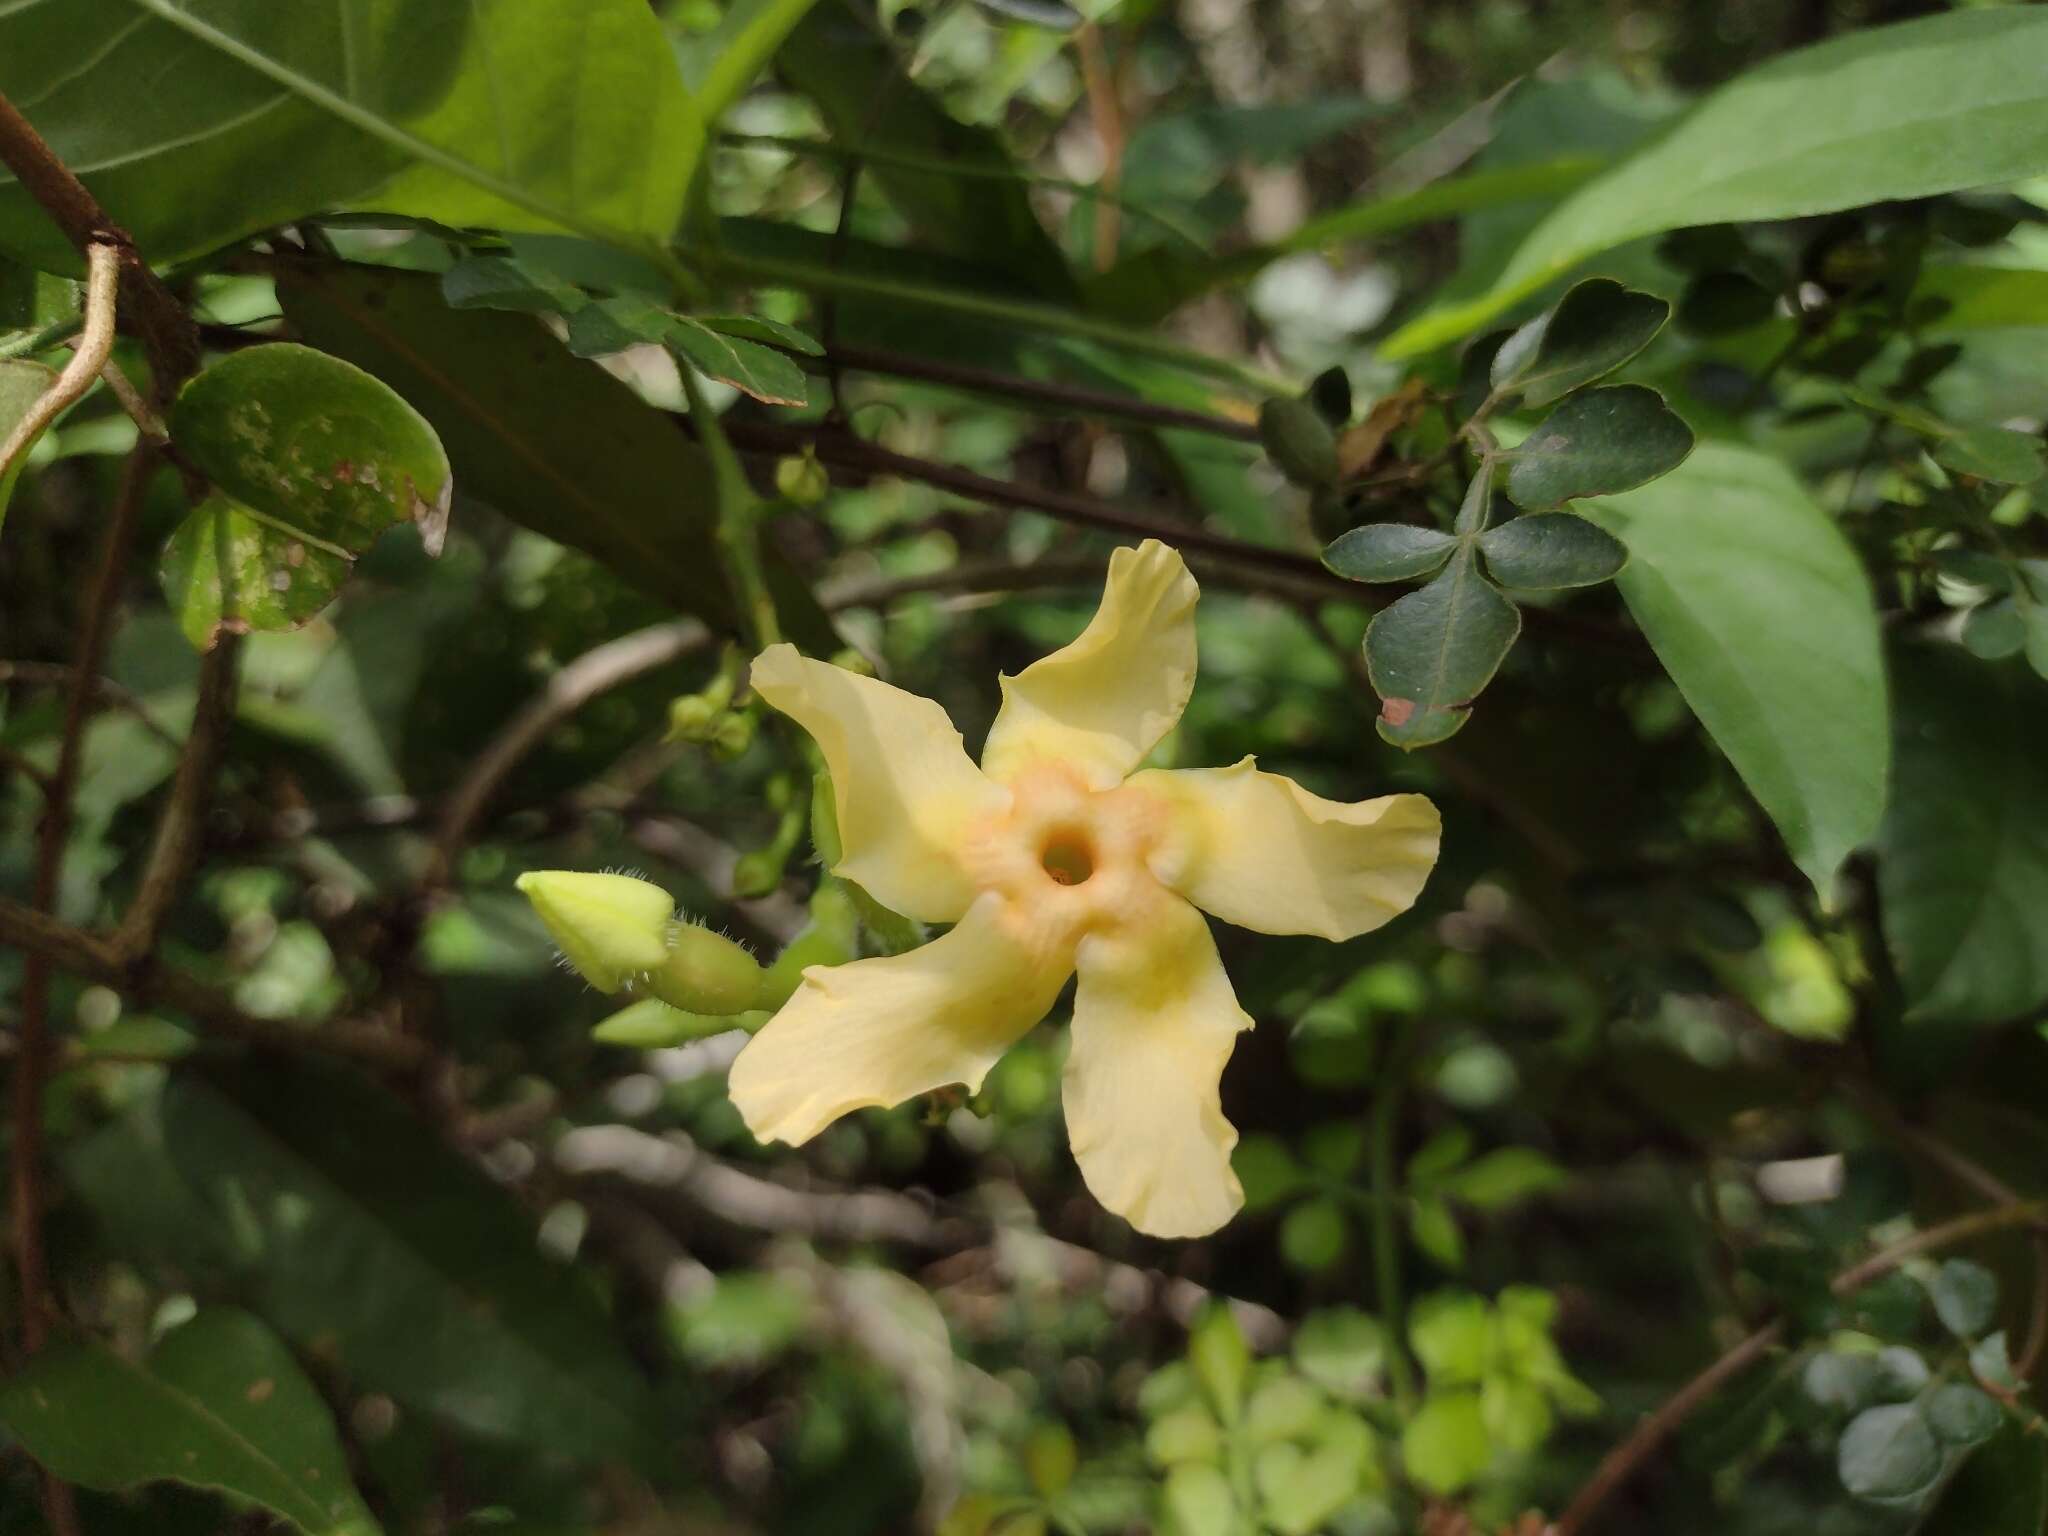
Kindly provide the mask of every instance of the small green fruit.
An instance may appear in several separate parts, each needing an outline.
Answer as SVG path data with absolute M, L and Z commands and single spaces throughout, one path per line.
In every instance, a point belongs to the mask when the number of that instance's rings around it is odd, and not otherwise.
M 745 947 L 706 928 L 688 923 L 675 925 L 665 959 L 648 974 L 647 985 L 653 995 L 673 1007 L 695 1014 L 732 1015 L 757 1007 L 762 994 L 763 970 Z

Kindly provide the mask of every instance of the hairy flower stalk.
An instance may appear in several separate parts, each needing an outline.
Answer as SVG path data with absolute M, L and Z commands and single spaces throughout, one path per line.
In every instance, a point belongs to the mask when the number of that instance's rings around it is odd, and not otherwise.
M 1073 1150 L 1091 1192 L 1141 1231 L 1175 1238 L 1218 1229 L 1244 1200 L 1229 1158 L 1238 1136 L 1220 1111 L 1220 1078 L 1238 1033 L 1253 1023 L 1238 1005 L 1201 911 L 1253 930 L 1346 939 L 1378 927 L 1414 903 L 1438 854 L 1439 816 L 1427 798 L 1401 794 L 1348 805 L 1323 799 L 1251 764 L 1197 771 L 1140 770 L 1138 764 L 1177 722 L 1195 682 L 1194 582 L 1176 552 L 1153 540 L 1115 554 L 1101 608 L 1079 639 L 1002 683 L 1004 701 L 978 769 L 938 704 L 773 645 L 753 663 L 753 688 L 811 733 L 829 766 L 842 851 L 834 870 L 894 910 L 950 930 L 912 952 L 807 969 L 797 990 L 735 1060 L 730 1096 L 756 1137 L 801 1144 L 853 1109 L 894 1104 L 957 1082 L 975 1091 L 1000 1055 L 1048 1012 L 1071 974 L 1079 976 L 1062 1094 Z

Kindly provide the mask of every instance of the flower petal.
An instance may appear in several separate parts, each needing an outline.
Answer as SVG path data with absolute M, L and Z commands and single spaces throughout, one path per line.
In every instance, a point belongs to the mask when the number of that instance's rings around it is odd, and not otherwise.
M 1220 1111 L 1220 1078 L 1238 1034 L 1254 1022 L 1240 1009 L 1203 917 L 1188 903 L 1168 896 L 1144 920 L 1083 939 L 1078 952 L 1078 986 L 1062 1093 L 1071 1144 L 1084 1178 L 1097 1200 L 1141 1231 L 1163 1237 L 1193 1237 L 1218 1229 L 1243 1205 L 1243 1192 L 1229 1160 L 1238 1135 Z
M 975 897 L 975 889 L 961 869 L 954 851 L 966 826 L 1002 810 L 1007 797 L 974 766 L 949 718 L 938 703 L 800 654 L 783 643 L 764 650 L 752 665 L 752 685 L 767 702 L 796 721 L 815 739 L 830 769 L 843 854 L 834 871 L 860 885 L 886 906 L 928 922 L 958 921 Z
M 1166 800 L 1178 813 L 1178 836 L 1162 847 L 1153 869 L 1162 881 L 1214 916 L 1250 930 L 1278 934 L 1311 934 L 1338 941 L 1375 929 L 1413 905 L 1438 857 L 1441 817 L 1427 797 L 1404 793 L 1351 804 L 1322 799 L 1283 776 L 1259 771 L 1248 757 L 1232 767 L 1202 770 L 1155 770 L 1132 776 L 1131 785 Z
M 1112 556 L 1103 601 L 1085 631 L 1071 643 L 1002 682 L 1004 702 L 989 735 L 982 758 L 984 772 L 1003 782 L 1034 760 L 1057 760 L 1075 767 L 1095 790 L 1113 788 L 1177 722 L 1193 688 L 1197 657 L 1193 615 L 1199 590 L 1178 553 L 1154 539 L 1135 548 L 1120 548 Z
M 1001 899 L 992 895 L 979 899 L 955 928 L 929 944 L 904 954 L 807 969 L 800 989 L 737 1056 L 729 1078 L 730 1097 L 757 1139 L 802 1143 L 851 1110 L 895 1104 L 955 1082 L 975 1092 L 998 1057 L 1049 1010 L 1071 970 L 1071 955 L 1061 949 L 1021 942 L 1007 923 Z

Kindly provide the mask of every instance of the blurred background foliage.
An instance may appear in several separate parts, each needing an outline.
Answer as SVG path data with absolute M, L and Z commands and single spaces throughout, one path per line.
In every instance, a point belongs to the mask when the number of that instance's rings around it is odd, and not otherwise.
M 713 557 L 633 545 L 648 505 L 555 506 L 543 456 L 584 435 L 628 488 L 666 488 L 544 369 L 487 483 L 441 415 L 344 323 L 338 263 L 424 275 L 394 333 L 427 356 L 462 325 L 554 326 L 548 369 L 610 370 L 623 411 L 682 405 L 674 358 L 731 329 L 675 338 L 585 242 L 370 211 L 210 245 L 174 275 L 211 355 L 294 336 L 364 364 L 428 413 L 458 464 L 446 550 L 398 530 L 361 555 L 339 600 L 301 627 L 248 635 L 194 861 L 149 964 L 53 983 L 46 1242 L 63 1329 L 156 1376 L 67 1442 L 0 1386 L 0 1533 L 45 1530 L 35 1460 L 74 1470 L 88 1532 L 270 1529 L 442 1531 L 1457 1536 L 1472 1532 L 2039 1533 L 2048 1514 L 2048 1440 L 2026 1397 L 2048 1326 L 2040 1245 L 2048 917 L 2042 331 L 2048 242 L 2039 182 L 1630 240 L 1590 269 L 1670 301 L 1674 319 L 1629 366 L 1715 451 L 1763 455 L 1843 532 L 1877 596 L 1901 738 L 1883 830 L 1842 839 L 1842 878 L 1811 879 L 1832 770 L 1770 804 L 1754 763 L 1835 734 L 1828 701 L 1750 754 L 1698 719 L 1612 588 L 1516 593 L 1524 634 L 1456 741 L 1411 754 L 1381 739 L 1359 648 L 1371 611 L 1303 561 L 1275 573 L 1199 542 L 1201 680 L 1162 762 L 1260 762 L 1336 799 L 1421 789 L 1445 809 L 1444 858 L 1414 914 L 1344 946 L 1217 930 L 1253 1031 L 1224 1078 L 1248 1208 L 1213 1239 L 1147 1241 L 1087 1198 L 1058 1115 L 1064 1008 L 1007 1056 L 981 1092 L 854 1114 L 800 1152 L 756 1146 L 723 1091 L 737 1033 L 642 1051 L 592 1041 L 611 1005 L 562 968 L 512 881 L 532 868 L 633 869 L 766 954 L 797 932 L 815 879 L 779 735 L 677 740 L 669 705 L 721 675 L 721 618 L 682 599 Z M 1461 491 L 1449 429 L 1474 411 L 1457 348 L 1381 348 L 1411 321 L 1486 291 L 1569 188 L 1662 132 L 1701 94 L 1797 47 L 1950 8 L 1873 0 L 1181 0 L 1017 0 L 884 6 L 850 45 L 817 9 L 718 123 L 691 217 L 720 221 L 725 305 L 824 341 L 756 356 L 713 396 L 769 505 L 765 545 L 884 677 L 943 702 L 972 745 L 994 717 L 995 680 L 1079 632 L 1114 538 L 1042 497 L 1168 510 L 1195 531 L 1298 555 L 1374 518 L 1447 522 Z M 135 426 L 100 390 L 37 446 L 0 540 L 0 890 L 26 901 L 87 585 Z M 153 567 L 187 505 L 172 474 L 149 482 L 83 754 L 55 914 L 103 929 L 133 897 L 205 686 Z M 108 1441 L 148 1443 L 150 1391 L 206 1393 L 170 1347 L 205 1320 L 237 1339 L 242 1316 L 285 1361 L 247 1389 L 297 1383 L 361 1505 L 292 1506 L 247 1479 L 98 1468 Z M 1256 401 L 1335 368 L 1347 387 L 1335 429 L 1377 422 L 1371 472 L 1305 494 L 1259 446 Z M 78 302 L 68 277 L 0 267 L 8 353 L 44 352 Z M 1734 1360 L 1643 1467 L 1574 1515 L 1606 1456 L 1711 1360 Z M 655 4 L 684 80 L 705 81 L 759 5 Z M 1838 631 L 1765 580 L 1764 669 L 1830 650 Z M 920 306 L 924 282 L 1090 315 L 1122 333 Z M 1519 189 L 1386 222 L 1343 222 L 1457 176 Z M 886 277 L 911 293 L 777 280 L 777 260 Z M 0 1041 L 19 1029 L 27 949 L 0 946 Z M 1041 492 L 1038 508 L 918 474 L 922 462 Z M 152 964 L 206 983 L 210 1018 L 151 984 Z M 1208 427 L 1123 416 L 1102 394 L 1210 415 Z M 374 1042 L 349 1064 L 286 1048 L 352 1030 Z M 994 371 L 1054 393 L 963 386 L 946 366 Z M 734 861 L 773 846 L 765 880 Z

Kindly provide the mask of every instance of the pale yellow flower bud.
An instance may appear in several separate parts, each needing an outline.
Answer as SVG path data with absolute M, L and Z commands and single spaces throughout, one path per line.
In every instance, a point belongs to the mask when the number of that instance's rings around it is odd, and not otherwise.
M 647 881 L 625 875 L 564 871 L 535 871 L 521 875 L 516 882 L 573 968 L 601 992 L 615 992 L 636 976 L 662 964 L 668 957 L 673 904 L 667 892 Z

